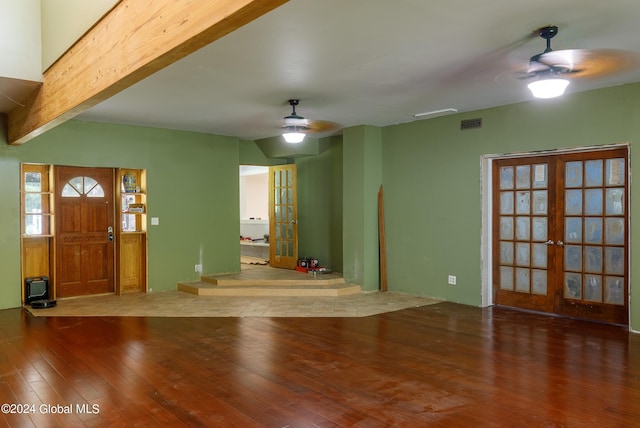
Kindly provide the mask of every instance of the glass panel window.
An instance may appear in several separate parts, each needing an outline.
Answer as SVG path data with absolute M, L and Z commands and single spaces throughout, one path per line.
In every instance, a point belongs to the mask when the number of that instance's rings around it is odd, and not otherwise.
M 62 196 L 65 197 L 80 197 L 81 195 L 79 191 L 78 191 L 76 187 L 69 183 L 66 183 L 62 190 Z
M 516 194 L 517 203 L 516 201 L 516 210 L 517 214 L 528 214 L 531 212 L 530 207 L 530 192 L 526 191 L 521 191 Z
M 533 294 L 543 295 L 547 295 L 547 271 L 543 270 L 533 270 L 532 273 L 532 290 L 531 290 Z
M 522 241 L 526 241 L 530 240 L 530 217 L 516 217 L 516 239 Z
M 620 245 L 624 244 L 624 219 L 620 218 L 606 218 L 606 244 L 611 245 Z
M 500 288 L 504 290 L 513 290 L 514 288 L 513 271 L 513 267 L 504 266 L 500 266 Z
M 520 266 L 530 266 L 530 245 L 527 243 L 516 243 L 516 264 Z
M 617 247 L 605 247 L 605 272 L 609 274 L 620 275 L 624 275 L 624 249 Z
M 603 211 L 603 193 L 602 189 L 586 189 L 585 192 L 585 205 L 584 210 L 586 215 L 602 215 Z
M 42 194 L 38 193 L 34 193 L 30 194 L 28 192 L 25 196 L 25 213 L 42 213 Z
M 26 172 L 24 179 L 24 192 L 42 192 L 42 177 L 40 173 L 36 172 Z
M 514 172 L 513 167 L 500 167 L 500 189 L 514 189 Z
M 565 270 L 574 271 L 582 271 L 582 247 L 574 245 L 567 245 L 565 248 Z
M 514 192 L 501 192 L 500 213 L 503 214 L 514 214 Z
M 548 193 L 545 189 L 540 191 L 534 191 L 533 193 L 532 212 L 535 214 L 547 214 L 548 210 Z
M 565 214 L 570 215 L 578 215 L 582 214 L 582 190 L 567 190 L 565 193 Z
M 603 183 L 603 162 L 600 158 L 600 160 L 591 160 L 585 162 L 585 187 L 601 187 Z
M 514 247 L 512 242 L 500 242 L 500 264 L 507 264 L 512 265 L 514 262 Z
M 546 217 L 533 217 L 533 241 L 546 241 L 548 236 L 548 221 Z
M 621 186 L 625 184 L 625 159 L 621 158 L 617 158 L 613 159 L 606 159 L 606 186 Z
M 500 239 L 512 240 L 514 236 L 514 225 L 512 217 L 500 217 Z
M 527 165 L 516 166 L 516 189 L 527 189 L 531 187 L 530 174 L 531 166 Z
M 605 303 L 619 305 L 624 305 L 624 279 L 620 277 L 607 276 L 605 284 Z
M 571 188 L 582 187 L 582 161 L 575 161 L 573 162 L 567 162 L 565 165 L 565 186 Z
M 603 236 L 602 222 L 602 218 L 585 218 L 585 231 L 584 229 L 585 237 L 585 243 L 592 244 L 601 244 Z
M 565 273 L 564 292 L 565 298 L 574 299 L 582 299 L 582 278 L 580 274 L 572 273 Z
M 606 190 L 606 215 L 624 215 L 624 188 L 611 188 Z
M 522 268 L 516 268 L 516 291 L 520 292 L 529 293 L 530 289 L 530 269 Z
M 547 164 L 537 164 L 533 166 L 534 173 L 533 180 L 533 188 L 544 188 L 548 187 L 548 175 L 547 177 L 548 171 Z
M 89 197 L 104 197 L 104 191 L 101 185 L 94 179 L 90 177 L 82 177 L 78 176 L 73 178 L 66 183 L 62 190 L 62 197 L 80 197 L 81 195 L 85 195 Z
M 533 244 L 532 246 L 533 250 L 532 265 L 539 268 L 547 268 L 547 244 Z
M 571 243 L 582 243 L 582 219 L 579 217 L 565 217 L 565 236 L 564 241 Z
M 585 271 L 592 273 L 602 273 L 603 261 L 602 247 L 596 246 L 586 246 L 584 251 Z
M 595 302 L 602 302 L 602 276 L 598 275 L 585 275 L 584 300 Z

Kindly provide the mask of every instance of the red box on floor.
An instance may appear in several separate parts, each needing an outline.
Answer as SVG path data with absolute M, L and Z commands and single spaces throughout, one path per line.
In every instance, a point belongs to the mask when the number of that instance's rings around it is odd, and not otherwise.
M 308 268 L 299 266 L 296 266 L 296 271 L 307 273 L 308 272 Z

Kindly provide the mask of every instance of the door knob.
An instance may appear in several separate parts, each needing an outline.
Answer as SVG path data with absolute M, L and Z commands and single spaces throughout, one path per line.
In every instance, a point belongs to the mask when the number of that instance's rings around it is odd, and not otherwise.
M 560 241 L 557 242 L 557 245 L 561 247 L 564 246 L 564 242 L 560 240 Z
M 554 241 L 553 240 L 549 240 L 544 243 L 547 245 L 553 245 L 554 243 Z

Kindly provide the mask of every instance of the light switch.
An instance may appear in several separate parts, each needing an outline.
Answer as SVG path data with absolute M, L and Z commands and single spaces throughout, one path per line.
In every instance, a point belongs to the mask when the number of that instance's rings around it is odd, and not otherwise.
M 151 220 L 151 225 L 159 225 L 159 218 L 157 217 L 152 217 Z

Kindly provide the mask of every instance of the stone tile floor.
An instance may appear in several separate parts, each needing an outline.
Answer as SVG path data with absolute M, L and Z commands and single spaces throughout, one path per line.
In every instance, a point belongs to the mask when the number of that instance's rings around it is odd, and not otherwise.
M 372 292 L 346 296 L 328 297 L 265 297 L 197 296 L 178 291 L 129 294 L 120 296 L 112 295 L 105 295 L 59 300 L 56 307 L 44 309 L 25 308 L 35 316 L 129 316 L 152 317 L 361 317 L 413 307 L 439 303 L 439 300 L 400 293 L 386 292 Z
M 402 293 L 386 292 L 365 292 L 351 295 L 329 296 L 199 296 L 179 291 L 158 292 L 127 294 L 119 296 L 113 294 L 65 299 L 58 299 L 56 307 L 43 309 L 24 308 L 35 316 L 123 316 L 156 317 L 362 317 L 409 308 L 439 303 L 439 300 Z M 284 269 L 280 269 L 243 263 L 239 273 L 221 276 L 226 279 L 238 280 L 242 283 L 239 287 L 265 282 L 274 283 L 278 281 L 290 282 L 293 278 L 302 290 L 306 284 L 314 284 L 318 280 L 307 274 Z M 340 274 L 328 274 L 321 278 L 342 278 Z

